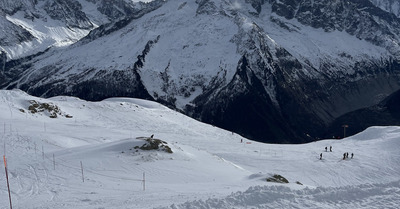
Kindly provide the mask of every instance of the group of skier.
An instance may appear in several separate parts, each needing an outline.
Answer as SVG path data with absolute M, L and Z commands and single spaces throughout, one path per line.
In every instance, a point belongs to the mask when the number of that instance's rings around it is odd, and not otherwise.
M 349 157 L 349 153 L 347 152 L 346 151 L 343 155 L 343 160 L 350 158 Z M 330 152 L 332 152 L 332 146 L 330 146 L 329 149 Z M 328 147 L 325 147 L 325 152 L 328 152 Z M 354 153 L 351 153 L 351 160 L 354 156 Z M 322 160 L 322 152 L 320 155 L 320 160 Z
M 344 161 L 347 157 L 348 160 L 349 157 L 349 153 L 347 152 L 343 154 L 343 159 Z M 354 153 L 351 153 L 351 160 L 354 156 Z

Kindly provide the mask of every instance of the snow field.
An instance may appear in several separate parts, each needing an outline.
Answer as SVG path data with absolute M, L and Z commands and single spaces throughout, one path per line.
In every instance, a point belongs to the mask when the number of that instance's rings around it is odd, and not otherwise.
M 299 145 L 286 145 L 264 144 L 248 140 L 236 134 L 194 120 L 156 103 L 137 99 L 114 98 L 99 102 L 88 102 L 70 97 L 58 97 L 46 99 L 32 97 L 18 90 L 8 91 L 1 90 L 0 95 L 0 147 L 7 159 L 12 199 L 14 208 L 206 208 L 396 208 L 400 200 L 400 156 L 398 151 L 400 134 L 400 127 L 372 127 L 357 135 L 341 140 L 325 140 Z M 29 100 L 56 104 L 64 112 L 74 118 L 60 117 L 53 119 L 46 113 L 28 113 Z M 172 154 L 160 151 L 137 151 L 133 147 L 145 144 L 143 139 L 153 134 L 158 139 L 165 141 L 172 150 Z M 0 198 L 0 209 L 9 208 L 4 169 L 0 169 Z M 266 178 L 275 174 L 281 175 L 289 180 L 290 184 L 267 183 Z M 342 160 L 343 152 L 355 153 L 354 158 Z M 329 153 L 329 145 L 334 149 Z M 324 158 L 319 159 L 320 152 Z

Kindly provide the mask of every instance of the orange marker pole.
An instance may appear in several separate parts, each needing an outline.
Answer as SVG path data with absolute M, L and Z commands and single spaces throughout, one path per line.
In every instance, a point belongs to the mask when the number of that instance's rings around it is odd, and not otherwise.
M 11 197 L 9 183 L 8 176 L 7 165 L 5 155 L 3 155 L 4 162 L 5 168 L 5 170 L 7 182 L 9 197 L 10 205 L 10 209 L 12 209 L 12 206 Z

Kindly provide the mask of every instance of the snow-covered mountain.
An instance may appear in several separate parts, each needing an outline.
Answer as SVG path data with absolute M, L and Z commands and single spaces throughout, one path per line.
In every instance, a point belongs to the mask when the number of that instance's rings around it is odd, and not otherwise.
M 371 0 L 372 4 L 373 3 L 380 8 L 384 10 L 394 14 L 398 17 L 400 17 L 400 2 L 396 0 Z
M 299 145 L 281 145 L 260 143 L 246 139 L 237 134 L 199 122 L 155 102 L 129 98 L 112 98 L 98 102 L 89 102 L 73 97 L 60 96 L 47 99 L 30 96 L 19 90 L 0 90 L 0 150 L 7 160 L 7 168 L 13 208 L 47 208 L 68 209 L 72 208 L 87 209 L 99 208 L 118 209 L 139 208 L 143 209 L 158 208 L 190 209 L 195 208 L 235 209 L 302 208 L 397 208 L 400 201 L 400 156 L 398 150 L 400 143 L 400 127 L 372 127 L 357 135 L 340 140 L 325 140 Z M 0 209 L 9 209 L 8 190 L 4 166 L 0 171 Z M 349 152 L 349 158 L 343 159 L 344 152 Z M 284 184 L 284 178 L 289 182 Z M 2 157 L 0 163 L 4 165 Z
M 400 40 L 400 20 L 395 14 L 382 9 L 377 2 L 352 0 L 324 0 L 320 1 L 302 0 L 204 0 L 189 1 L 173 0 L 157 0 L 144 3 L 133 1 L 101 1 L 73 0 L 65 5 L 56 1 L 20 1 L 25 5 L 32 5 L 30 10 L 3 9 L 4 18 L 12 23 L 21 23 L 16 31 L 23 35 L 27 31 L 44 31 L 34 28 L 25 16 L 26 11 L 43 10 L 49 22 L 75 33 L 66 36 L 72 45 L 60 47 L 55 43 L 48 51 L 26 57 L 32 50 L 18 50 L 36 41 L 43 43 L 34 32 L 20 41 L 14 40 L 10 46 L 1 45 L 8 58 L 0 77 L 0 88 L 20 88 L 31 94 L 44 97 L 59 95 L 71 95 L 90 100 L 99 100 L 115 96 L 136 97 L 158 101 L 202 121 L 240 133 L 250 138 L 270 142 L 306 142 L 325 135 L 327 128 L 340 116 L 359 109 L 375 105 L 400 88 L 399 78 Z M 39 28 L 48 28 L 43 18 L 33 18 L 37 22 L 42 21 Z M 32 48 L 40 49 L 39 45 L 33 44 Z M 341 133 L 341 127 L 337 127 L 337 135 Z M 67 12 L 73 8 L 75 13 Z M 58 11 L 67 11 L 65 15 Z

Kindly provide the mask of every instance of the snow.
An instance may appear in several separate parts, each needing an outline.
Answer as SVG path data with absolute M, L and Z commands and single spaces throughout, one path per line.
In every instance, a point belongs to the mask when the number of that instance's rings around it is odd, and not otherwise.
M 35 38 L 33 41 L 20 43 L 14 46 L 9 46 L 2 47 L 7 53 L 9 59 L 14 59 L 33 54 L 44 50 L 52 46 L 57 47 L 67 46 L 77 41 L 88 34 L 91 31 L 77 28 L 68 28 L 65 24 L 58 20 L 54 20 L 49 17 L 44 21 L 41 19 L 30 20 L 24 18 L 24 12 L 20 11 L 12 16 L 6 16 L 7 20 L 13 23 L 22 27 L 31 33 Z
M 327 32 L 320 28 L 314 28 L 310 26 L 304 26 L 295 19 L 289 20 L 272 13 L 271 5 L 265 4 L 263 7 L 263 12 L 257 22 L 258 25 L 265 29 L 267 34 L 281 46 L 287 50 L 300 61 L 307 63 L 311 63 L 312 66 L 318 69 L 325 63 L 334 63 L 333 60 L 337 63 L 340 70 L 348 71 L 354 64 L 363 59 L 378 60 L 390 57 L 390 55 L 384 47 L 377 46 L 349 34 L 344 31 L 339 31 L 335 30 L 331 32 Z M 291 30 L 284 29 L 278 24 L 271 21 L 271 17 L 276 20 L 286 25 Z M 347 73 L 352 74 L 352 72 L 348 72 Z
M 19 90 L 0 90 L 0 139 L 1 151 L 6 155 L 13 208 L 157 208 L 341 208 L 397 208 L 400 201 L 400 156 L 398 150 L 400 143 L 400 127 L 372 127 L 359 134 L 340 140 L 329 139 L 300 145 L 264 144 L 248 140 L 236 134 L 194 120 L 154 102 L 129 98 L 112 98 L 99 102 L 89 102 L 72 97 L 59 96 L 47 99 L 32 97 Z M 50 119 L 46 113 L 31 113 L 27 110 L 31 100 L 58 105 L 63 115 Z M 134 146 L 141 146 L 152 133 L 154 138 L 165 141 L 173 152 L 135 150 Z M 10 208 L 4 169 L 0 169 L 0 209 Z M 287 184 L 267 182 L 266 178 L 278 173 L 291 182 Z M 355 153 L 353 159 L 342 160 L 343 152 Z M 324 147 L 333 147 L 333 152 L 325 152 Z M 74 117 L 67 119 L 66 114 Z M 320 152 L 324 158 L 319 159 Z

